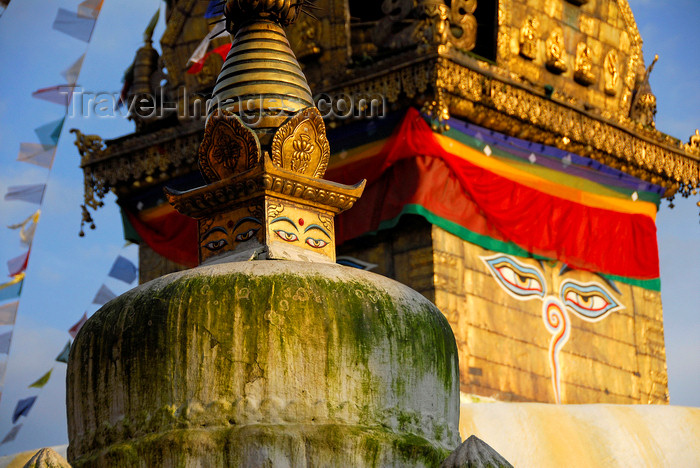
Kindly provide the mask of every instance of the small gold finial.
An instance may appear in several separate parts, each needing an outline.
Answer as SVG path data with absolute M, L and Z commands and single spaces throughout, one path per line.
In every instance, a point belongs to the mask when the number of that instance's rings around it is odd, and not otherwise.
M 204 137 L 199 150 L 199 163 L 202 174 L 209 185 L 185 192 L 166 189 L 168 200 L 179 212 L 198 219 L 200 264 L 257 259 L 284 259 L 302 261 L 335 262 L 334 216 L 352 206 L 362 193 L 365 181 L 348 186 L 322 180 L 330 155 L 324 122 L 311 97 L 311 91 L 291 49 L 282 26 L 294 22 L 305 2 L 297 0 L 229 0 L 224 10 L 235 38 L 214 90 L 214 101 L 209 111 Z

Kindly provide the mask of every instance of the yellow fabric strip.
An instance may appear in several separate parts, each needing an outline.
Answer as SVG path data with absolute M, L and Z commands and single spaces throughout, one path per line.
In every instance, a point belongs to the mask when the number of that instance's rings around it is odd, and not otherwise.
M 12 280 L 6 283 L 2 284 L 0 284 L 0 290 L 8 287 L 20 282 L 21 281 L 25 278 L 25 272 L 22 272 L 14 276 Z
M 347 164 L 356 162 L 360 160 L 375 156 L 379 153 L 389 139 L 388 137 L 384 139 L 380 140 L 356 147 L 346 151 L 333 153 L 330 158 L 329 167 L 341 167 Z
M 587 192 L 579 189 L 548 180 L 526 171 L 521 170 L 511 164 L 489 156 L 471 147 L 440 134 L 434 133 L 434 137 L 444 150 L 473 164 L 514 181 L 556 197 L 591 207 L 615 211 L 625 213 L 646 215 L 655 220 L 657 211 L 656 206 L 651 202 L 629 200 Z

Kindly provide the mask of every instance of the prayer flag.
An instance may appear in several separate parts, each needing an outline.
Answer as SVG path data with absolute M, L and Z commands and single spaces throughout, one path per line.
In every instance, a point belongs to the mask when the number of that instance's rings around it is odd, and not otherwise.
M 15 323 L 17 310 L 18 310 L 19 301 L 14 301 L 6 304 L 0 305 L 0 325 L 12 325 Z
M 65 116 L 62 118 L 48 123 L 34 130 L 41 144 L 47 149 L 58 144 L 58 141 L 61 133 L 65 118 Z
M 30 246 L 32 242 L 41 212 L 38 208 L 35 212 L 22 222 L 17 224 L 7 226 L 10 229 L 20 229 L 20 239 L 21 243 L 27 246 Z
M 191 56 L 188 60 L 188 63 L 197 63 L 202 60 L 203 60 L 207 52 L 209 45 L 214 38 L 225 31 L 225 22 L 221 22 L 216 24 L 212 30 L 207 34 L 197 47 Z
M 103 0 L 85 0 L 78 5 L 77 13 L 79 17 L 84 18 L 90 18 L 97 19 L 98 16 L 103 4 Z
M 213 54 L 219 54 L 223 60 L 227 60 L 225 59 L 233 44 L 229 43 L 218 47 L 207 53 L 205 55 L 201 60 L 195 63 L 188 69 L 187 74 L 196 74 L 200 73 L 203 69 L 207 58 Z
M 29 413 L 37 398 L 37 396 L 32 396 L 18 401 L 12 416 L 12 421 L 13 425 L 21 416 L 28 416 Z
M 24 277 L 24 273 L 21 273 L 8 282 L 0 285 L 0 301 L 4 301 L 9 299 L 13 299 L 19 297 L 22 287 Z
M 20 151 L 17 160 L 37 165 L 46 168 L 51 168 L 54 158 L 56 150 L 56 146 L 51 146 L 45 149 L 44 145 L 36 143 L 20 143 Z
M 12 186 L 8 187 L 8 191 L 3 198 L 8 201 L 13 200 L 18 200 L 36 204 L 41 204 L 46 186 L 45 184 L 36 184 L 32 185 L 28 185 Z
M 66 79 L 67 83 L 71 85 L 75 85 L 77 81 L 85 56 L 83 53 L 70 67 L 60 73 Z M 80 5 L 78 11 L 80 16 Z
M 69 340 L 63 349 L 60 353 L 56 358 L 55 361 L 64 363 L 68 363 L 69 354 L 71 345 L 71 341 Z
M 209 4 L 205 13 L 204 17 L 208 19 L 214 18 L 222 15 L 224 9 L 225 1 L 221 0 L 210 0 Z
M 69 105 L 75 85 L 58 85 L 40 89 L 32 93 L 32 97 L 44 100 L 67 107 Z
M 117 297 L 108 287 L 103 284 L 100 288 L 92 301 L 94 304 L 103 305 L 113 299 Z
M 9 331 L 2 334 L 0 334 L 0 354 L 9 354 L 9 352 L 12 336 L 13 331 Z
M 59 7 L 58 13 L 53 24 L 53 29 L 59 31 L 84 42 L 89 42 L 96 22 L 96 17 L 83 17 L 76 13 Z
M 47 372 L 41 377 L 29 386 L 28 388 L 43 388 L 49 380 L 51 376 L 53 369 L 51 369 Z
M 11 429 L 0 443 L 0 445 L 13 441 L 14 441 L 19 431 L 22 426 L 22 424 L 18 424 Z
M 86 311 L 81 318 L 81 319 L 69 329 L 69 333 L 74 340 L 79 331 L 85 323 L 87 320 L 87 316 Z
M 0 386 L 3 386 L 4 384 L 5 375 L 6 371 L 7 363 L 7 359 L 4 359 L 4 360 L 0 362 Z
M 131 284 L 136 278 L 137 272 L 137 268 L 131 261 L 120 255 L 119 255 L 113 264 L 108 276 L 118 279 L 126 283 Z
M 7 262 L 9 272 L 9 276 L 14 277 L 25 271 L 27 267 L 29 255 L 29 250 L 23 254 L 8 261 Z
M 149 23 L 143 33 L 144 41 L 150 41 L 152 38 L 153 32 L 157 24 L 160 14 L 160 7 L 158 9 L 151 19 Z

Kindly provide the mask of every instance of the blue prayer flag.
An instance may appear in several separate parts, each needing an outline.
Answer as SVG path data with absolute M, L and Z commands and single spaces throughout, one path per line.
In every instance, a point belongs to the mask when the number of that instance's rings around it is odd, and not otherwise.
M 209 4 L 205 13 L 204 17 L 208 19 L 214 18 L 222 15 L 223 13 L 225 1 L 221 0 L 210 0 Z
M 13 441 L 14 441 L 19 431 L 22 426 L 22 424 L 18 424 L 11 429 L 0 443 L 0 445 Z
M 28 416 L 29 413 L 37 398 L 37 396 L 32 396 L 18 401 L 12 416 L 12 421 L 13 425 L 21 416 Z
M 69 339 L 67 343 L 61 352 L 56 358 L 55 361 L 64 363 L 68 363 L 69 354 L 71 345 L 71 341 Z
M 9 299 L 13 299 L 19 297 L 21 292 L 23 281 L 19 281 L 19 282 L 12 284 L 0 289 L 0 301 L 4 301 Z
M 109 276 L 120 280 L 130 284 L 136 279 L 137 268 L 131 261 L 120 255 L 115 261 L 108 275 Z

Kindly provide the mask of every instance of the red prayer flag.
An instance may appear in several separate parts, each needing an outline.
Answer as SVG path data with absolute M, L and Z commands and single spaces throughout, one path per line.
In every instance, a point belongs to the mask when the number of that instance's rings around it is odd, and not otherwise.
M 79 331 L 85 323 L 87 320 L 87 316 L 86 312 L 85 312 L 79 321 L 75 324 L 69 329 L 69 333 L 74 340 Z
M 223 45 L 216 48 L 204 55 L 204 57 L 196 62 L 188 69 L 187 74 L 196 74 L 200 73 L 203 69 L 207 59 L 211 55 L 216 53 L 221 56 L 223 60 L 225 60 L 233 44 L 229 43 Z

